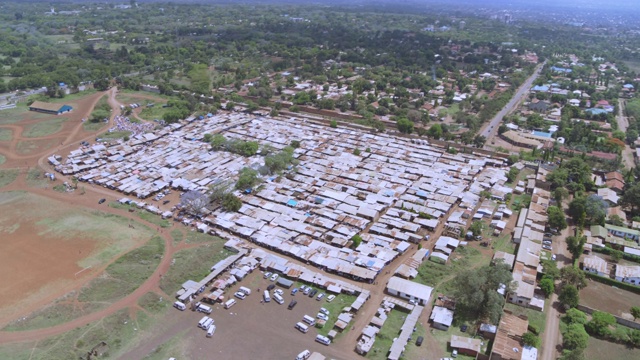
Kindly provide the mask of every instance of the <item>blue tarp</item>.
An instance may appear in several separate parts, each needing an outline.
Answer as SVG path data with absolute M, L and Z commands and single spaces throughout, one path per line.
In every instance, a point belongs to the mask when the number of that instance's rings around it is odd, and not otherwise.
M 297 206 L 297 201 L 296 201 L 292 199 L 291 199 L 287 201 L 287 205 L 293 207 Z

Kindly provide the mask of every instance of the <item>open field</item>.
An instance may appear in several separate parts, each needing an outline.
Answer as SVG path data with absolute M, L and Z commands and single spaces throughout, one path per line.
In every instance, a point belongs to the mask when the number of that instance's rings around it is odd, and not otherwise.
M 22 136 L 29 138 L 34 138 L 43 137 L 57 133 L 61 130 L 65 121 L 69 120 L 69 118 L 64 116 L 57 116 L 55 118 L 33 124 L 26 127 L 22 134 Z
M 393 341 L 398 335 L 408 313 L 397 308 L 391 311 L 379 333 L 377 334 L 375 343 L 367 355 L 366 358 L 374 360 L 382 360 L 386 359 L 389 351 L 393 343 Z
M 150 102 L 158 104 L 156 105 L 161 107 L 161 104 L 166 102 L 167 97 L 163 95 L 149 92 L 139 91 L 135 91 L 123 89 L 116 94 L 116 99 L 124 105 L 128 105 L 134 103 L 138 103 L 144 106 Z
M 605 311 L 621 317 L 630 317 L 630 307 L 640 305 L 640 295 L 604 284 L 596 281 L 588 281 L 587 285 L 584 289 L 580 290 L 580 304 L 602 311 Z
M 223 248 L 225 242 L 221 239 L 212 237 L 211 243 L 197 247 L 179 251 L 174 254 L 174 260 L 168 272 L 163 275 L 160 286 L 163 291 L 168 294 L 174 294 L 186 280 L 190 279 L 198 281 L 208 274 L 212 265 L 229 256 L 231 252 Z
M 6 157 L 4 155 L 0 154 L 0 165 L 1 165 L 6 161 Z
M 25 103 L 19 103 L 16 108 L 4 110 L 0 111 L 0 125 L 12 124 L 20 121 L 24 119 L 26 114 L 30 113 L 29 112 L 28 108 Z
M 28 170 L 26 178 L 26 182 L 27 186 L 32 187 L 44 188 L 49 186 L 50 182 L 50 178 L 46 177 L 44 171 L 34 168 Z
M 162 103 L 154 103 L 156 104 L 152 107 L 144 107 L 142 110 L 138 115 L 141 118 L 145 120 L 151 121 L 155 119 L 162 119 L 166 111 L 170 109 L 171 108 L 164 108 L 162 107 Z
M 1 188 L 10 184 L 17 178 L 18 174 L 18 170 L 16 169 L 0 169 L 0 188 Z
M 0 141 L 11 141 L 13 137 L 13 130 L 6 128 L 0 128 Z
M 445 293 L 448 289 L 447 283 L 454 279 L 460 273 L 471 268 L 474 268 L 488 264 L 490 261 L 491 257 L 485 254 L 476 248 L 470 245 L 466 247 L 459 247 L 453 254 L 447 264 L 443 264 L 428 260 L 424 261 L 418 270 L 419 274 L 416 280 L 420 283 L 434 287 L 434 293 Z
M 593 337 L 589 337 L 588 345 L 584 352 L 586 360 L 601 360 L 624 359 L 632 359 L 638 357 L 638 349 L 629 348 L 625 345 L 598 339 Z
M 107 126 L 107 124 L 103 122 L 97 122 L 85 121 L 82 126 L 84 131 L 93 132 L 98 131 L 102 129 Z
M 17 312 L 32 308 L 37 305 L 44 305 L 68 292 L 69 285 L 84 283 L 93 270 L 103 266 L 114 257 L 128 251 L 149 239 L 153 233 L 147 227 L 140 225 L 133 229 L 128 226 L 129 220 L 122 217 L 93 211 L 67 203 L 24 192 L 5 192 L 0 194 L 0 240 L 0 273 L 21 273 L 20 277 L 3 276 L 0 282 L 0 290 L 3 294 L 0 304 L 0 324 L 14 320 Z M 55 262 L 56 266 L 50 266 Z
M 26 156 L 30 155 L 37 154 L 43 151 L 51 148 L 59 142 L 55 139 L 42 139 L 40 140 L 33 140 L 19 141 L 16 146 L 16 153 L 20 155 Z
M 128 137 L 131 135 L 131 131 L 115 131 L 111 132 L 107 132 L 99 136 L 100 139 L 118 139 Z M 105 123 L 100 123 L 103 124 Z

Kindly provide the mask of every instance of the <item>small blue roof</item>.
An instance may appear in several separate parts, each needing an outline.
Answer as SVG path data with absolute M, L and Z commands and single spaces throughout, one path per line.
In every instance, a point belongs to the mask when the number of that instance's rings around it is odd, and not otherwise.
M 287 205 L 290 206 L 294 207 L 297 206 L 298 202 L 293 199 L 291 199 L 287 201 Z
M 549 87 L 544 85 L 540 86 L 535 86 L 530 90 L 535 91 L 541 91 L 545 92 L 549 90 Z
M 586 109 L 585 112 L 592 113 L 590 114 L 597 115 L 606 113 L 608 112 L 604 109 L 596 108 L 589 108 L 591 109 Z
M 207 116 L 207 117 L 211 118 L 209 117 L 213 117 L 213 114 L 212 113 L 208 113 Z
M 631 84 L 626 84 L 624 85 L 623 86 L 623 87 L 628 89 L 632 89 L 635 87 Z
M 553 71 L 558 72 L 571 73 L 572 71 L 572 69 L 565 68 L 553 66 L 550 69 Z

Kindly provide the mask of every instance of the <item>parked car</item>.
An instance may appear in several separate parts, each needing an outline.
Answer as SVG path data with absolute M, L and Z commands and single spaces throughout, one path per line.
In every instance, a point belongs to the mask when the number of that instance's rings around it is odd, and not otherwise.
M 313 289 L 309 294 L 309 297 L 314 297 L 318 292 L 318 290 L 317 289 Z
M 324 293 L 320 293 L 316 298 L 317 302 L 318 301 L 322 300 L 325 296 L 325 294 Z
M 278 274 L 274 274 L 270 277 L 270 281 L 276 281 L 278 279 L 279 275 Z
M 550 245 L 552 245 L 552 242 L 547 240 L 543 240 L 543 244 Z
M 291 295 L 294 296 L 299 290 L 298 288 L 294 288 L 293 290 L 292 288 Z
M 329 320 L 329 318 L 326 314 L 320 313 L 318 313 L 317 316 L 317 318 L 322 320 L 327 321 Z
M 265 279 L 269 278 L 272 274 L 271 272 L 266 272 L 264 275 L 264 279 Z
M 275 285 L 274 284 L 270 284 L 269 286 L 268 284 L 267 290 L 270 291 L 275 288 Z
M 550 245 L 544 244 L 543 243 L 542 248 L 550 251 L 551 249 L 552 251 L 552 247 Z
M 306 287 L 303 291 L 303 294 L 308 295 L 310 293 L 312 289 L 310 287 Z
M 556 257 L 557 259 L 556 254 L 552 254 L 552 259 L 551 257 L 552 261 L 556 261 Z
M 328 302 L 332 302 L 336 297 L 336 296 L 332 294 L 333 295 L 329 295 L 326 300 Z
M 416 346 L 421 346 L 422 343 L 424 339 L 422 336 L 419 336 L 416 340 Z
M 320 308 L 320 310 L 319 311 L 324 314 L 327 315 L 329 315 L 329 311 L 325 308 Z
M 466 332 L 468 328 L 468 326 L 466 325 L 462 325 L 460 328 L 461 332 Z
M 282 296 L 283 296 L 284 293 L 282 289 L 278 289 L 274 290 L 274 293 L 279 295 Z
M 105 198 L 101 198 L 98 202 L 98 204 L 101 204 L 105 202 L 107 200 Z
M 234 296 L 242 300 L 244 300 L 246 298 L 246 294 L 242 292 L 239 291 L 235 293 Z
M 290 310 L 294 308 L 296 306 L 297 302 L 296 300 L 292 300 L 288 306 L 289 311 Z
M 455 358 L 457 357 L 458 353 L 457 349 L 454 349 L 452 352 L 452 357 Z

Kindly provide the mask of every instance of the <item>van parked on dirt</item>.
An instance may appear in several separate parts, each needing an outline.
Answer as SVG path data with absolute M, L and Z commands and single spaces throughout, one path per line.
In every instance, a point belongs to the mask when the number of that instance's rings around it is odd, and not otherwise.
M 204 324 L 203 323 L 202 329 L 206 331 L 210 328 L 209 327 L 213 325 L 214 321 L 212 318 L 207 318 L 207 319 Z
M 196 308 L 196 311 L 199 312 L 209 314 L 211 314 L 212 310 L 212 308 L 206 305 L 202 304 L 199 303 Z
M 296 323 L 295 328 L 302 332 L 303 333 L 307 333 L 309 328 L 308 326 L 301 322 L 297 322 L 299 323 Z
M 273 295 L 273 299 L 279 304 L 283 304 L 284 303 L 284 299 L 280 295 L 276 293 L 276 294 Z
M 251 290 L 248 288 L 243 286 L 238 289 L 239 291 L 245 293 L 243 294 L 249 295 L 251 294 Z
M 173 307 L 177 309 L 182 311 L 186 310 L 186 305 L 183 303 L 179 301 L 175 301 L 177 302 L 174 302 Z
M 318 334 L 320 335 L 317 335 L 315 340 L 320 343 L 325 344 L 323 345 L 328 345 L 332 342 L 331 341 L 328 337 Z
M 227 309 L 231 308 L 232 306 L 236 304 L 236 300 L 234 299 L 230 299 L 224 303 L 224 308 Z
M 216 328 L 216 326 L 212 324 L 208 327 L 207 331 L 207 335 L 206 336 L 210 338 L 211 337 L 212 337 L 215 332 Z
M 267 290 L 265 290 L 263 296 L 264 302 L 270 302 L 271 300 L 271 296 L 270 298 L 269 291 Z
M 198 326 L 199 327 L 203 329 L 207 329 L 204 325 L 210 318 L 207 316 L 205 316 L 199 321 Z
M 304 350 L 304 351 L 297 355 L 296 360 L 304 360 L 308 359 L 311 355 L 311 352 L 308 350 Z
M 304 315 L 303 318 L 303 322 L 304 322 L 311 326 L 315 326 L 315 322 L 316 323 L 314 318 L 308 315 Z

